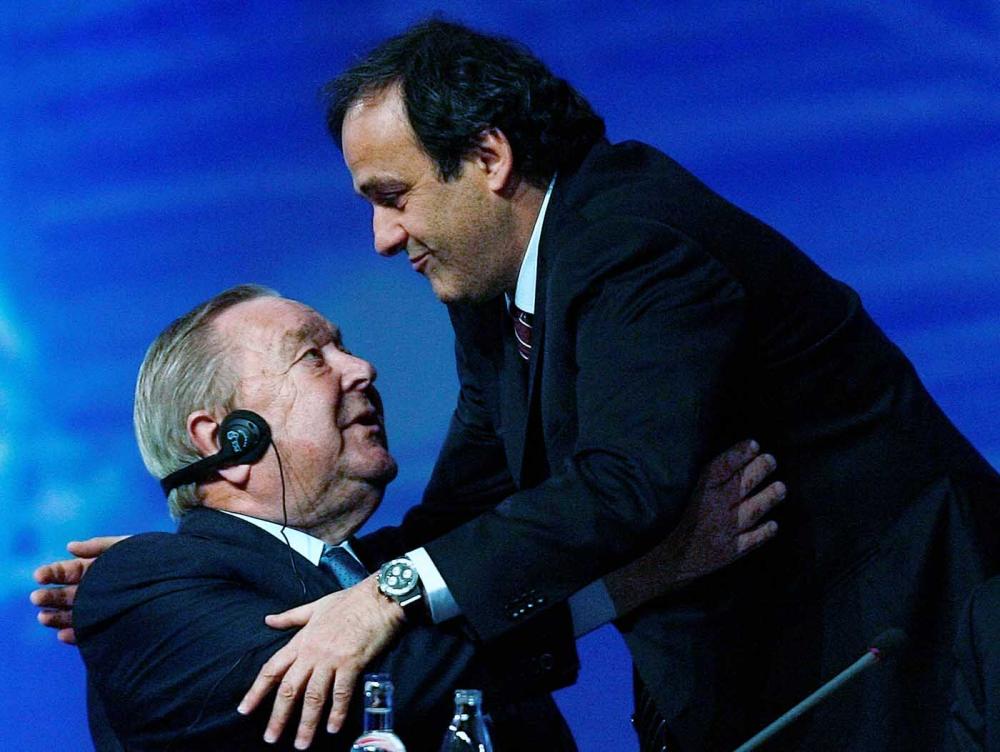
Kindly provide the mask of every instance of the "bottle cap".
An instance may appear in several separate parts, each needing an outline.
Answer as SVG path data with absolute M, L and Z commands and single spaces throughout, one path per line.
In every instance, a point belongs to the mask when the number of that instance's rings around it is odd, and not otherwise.
M 482 694 L 481 690 L 475 689 L 456 689 L 454 697 L 456 704 L 477 705 L 481 705 L 482 698 Z

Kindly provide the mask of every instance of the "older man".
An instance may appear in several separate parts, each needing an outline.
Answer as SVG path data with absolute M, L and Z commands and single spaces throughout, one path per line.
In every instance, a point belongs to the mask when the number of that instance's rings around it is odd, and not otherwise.
M 762 435 L 782 460 L 792 500 L 781 543 L 673 602 L 659 602 L 620 622 L 637 668 L 641 737 L 648 748 L 692 750 L 731 748 L 860 655 L 873 637 L 890 625 L 910 632 L 912 648 L 890 669 L 872 673 L 822 707 L 784 739 L 788 748 L 871 751 L 938 747 L 943 737 L 956 606 L 998 563 L 995 535 L 1000 478 L 933 403 L 908 361 L 867 315 L 854 291 L 829 277 L 783 236 L 724 200 L 665 155 L 641 143 L 609 144 L 602 120 L 579 93 L 518 44 L 441 21 L 429 21 L 386 41 L 332 83 L 328 121 L 360 195 L 372 203 L 375 249 L 386 257 L 404 253 L 452 314 L 461 387 L 454 420 L 423 502 L 381 544 L 406 553 L 427 585 L 428 613 L 436 622 L 458 617 L 486 641 L 546 615 L 586 583 L 629 560 L 675 526 L 702 461 L 736 435 Z M 295 686 L 312 667 L 334 668 L 309 651 L 278 654 L 251 693 L 251 704 L 282 675 Z M 337 624 L 309 623 L 309 633 L 337 633 Z
M 294 739 L 268 726 L 267 713 L 240 713 L 236 706 L 262 664 L 280 647 L 298 645 L 295 633 L 267 627 L 264 616 L 295 607 L 305 617 L 363 606 L 365 633 L 381 623 L 384 635 L 399 633 L 405 615 L 378 574 L 369 576 L 347 541 L 378 504 L 397 467 L 388 451 L 372 365 L 344 350 L 339 331 L 314 310 L 257 286 L 240 286 L 214 297 L 171 324 L 150 347 L 140 371 L 135 404 L 136 433 L 146 466 L 168 489 L 171 510 L 180 520 L 178 534 L 142 534 L 115 545 L 94 564 L 78 591 L 74 625 L 93 694 L 92 725 L 102 750 L 117 737 L 126 749 L 251 749 L 310 745 L 327 701 L 328 674 L 306 676 L 301 727 Z M 340 681 L 352 685 L 363 667 L 390 672 L 396 682 L 398 731 L 416 750 L 432 747 L 448 722 L 450 692 L 458 684 L 483 685 L 492 708 L 498 749 L 574 749 L 573 741 L 545 689 L 573 680 L 574 656 L 551 655 L 559 643 L 537 650 L 538 635 L 528 642 L 529 650 L 480 649 L 450 627 L 409 624 L 397 641 L 369 642 L 352 673 L 342 668 Z M 758 485 L 770 464 L 746 447 L 711 468 L 693 518 L 703 525 L 698 554 L 714 549 L 716 565 L 736 553 L 741 532 L 731 528 L 713 538 L 712 525 L 742 524 L 728 507 L 742 497 L 736 488 Z M 357 711 L 338 734 L 322 739 L 323 748 L 345 749 L 357 731 Z M 777 488 L 744 502 L 745 515 L 757 517 L 775 501 Z M 674 544 L 665 555 L 677 557 L 677 572 L 694 571 L 703 565 Z M 705 504 L 720 502 L 723 515 L 706 514 Z M 551 662 L 560 672 L 537 672 L 538 662 Z

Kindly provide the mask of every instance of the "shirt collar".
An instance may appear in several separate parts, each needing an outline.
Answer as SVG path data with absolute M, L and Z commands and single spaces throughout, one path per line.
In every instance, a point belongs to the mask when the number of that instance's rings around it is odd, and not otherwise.
M 554 175 L 548 186 L 539 210 L 520 268 L 514 295 L 514 303 L 521 310 L 531 314 L 535 314 L 535 297 L 539 243 L 544 219 L 556 178 Z
M 303 531 L 266 520 L 222 509 L 218 510 L 244 520 L 273 535 L 283 543 L 287 542 L 290 547 L 313 564 L 318 565 L 326 543 L 319 539 Z M 358 558 L 346 540 L 338 544 L 346 550 L 356 559 Z

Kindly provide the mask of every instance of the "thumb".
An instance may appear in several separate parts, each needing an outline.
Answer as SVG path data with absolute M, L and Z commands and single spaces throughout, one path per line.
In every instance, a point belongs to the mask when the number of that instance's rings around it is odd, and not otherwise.
M 98 536 L 82 541 L 72 541 L 67 544 L 67 550 L 76 557 L 83 558 L 95 558 L 102 554 L 114 544 L 130 536 L 123 535 L 121 536 Z
M 285 629 L 303 626 L 308 622 L 312 615 L 314 610 L 314 603 L 308 603 L 277 614 L 272 614 L 265 616 L 265 623 L 270 627 L 277 629 Z

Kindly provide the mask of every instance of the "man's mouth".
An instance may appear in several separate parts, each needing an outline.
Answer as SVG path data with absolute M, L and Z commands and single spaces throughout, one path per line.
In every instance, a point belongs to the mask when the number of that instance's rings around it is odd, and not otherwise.
M 382 420 L 378 412 L 373 406 L 364 411 L 353 415 L 349 421 L 345 422 L 340 431 L 347 433 L 351 428 L 355 428 L 369 440 L 373 440 L 383 447 L 388 449 L 388 441 Z
M 338 411 L 336 425 L 342 433 L 354 426 L 359 426 L 359 430 L 370 437 L 377 437 L 378 442 L 387 448 L 388 443 L 384 420 L 381 396 L 373 385 L 369 384 L 363 394 L 352 392 L 346 395 Z
M 423 273 L 430 255 L 427 251 L 409 259 L 411 267 L 413 270 L 419 273 Z
M 378 417 L 378 413 L 373 406 L 369 406 L 365 409 L 354 413 L 346 420 L 342 420 L 339 427 L 343 430 L 353 425 L 362 425 L 380 427 L 381 423 Z

